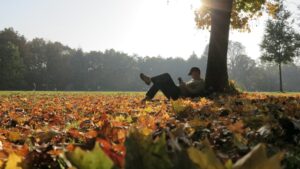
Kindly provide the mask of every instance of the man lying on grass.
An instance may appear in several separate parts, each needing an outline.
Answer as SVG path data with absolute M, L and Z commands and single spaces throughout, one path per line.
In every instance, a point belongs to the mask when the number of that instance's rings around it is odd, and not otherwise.
M 188 82 L 183 82 L 181 78 L 178 78 L 179 82 L 179 86 L 175 85 L 175 84 L 170 75 L 167 73 L 162 74 L 151 78 L 147 76 L 142 73 L 140 74 L 140 78 L 148 85 L 153 84 L 146 94 L 146 97 L 141 101 L 143 102 L 148 101 L 153 99 L 156 94 L 159 90 L 169 99 L 177 100 L 178 98 L 183 97 L 196 97 L 201 95 L 204 91 L 204 81 L 201 77 L 201 72 L 199 68 L 197 67 L 192 67 L 188 75 L 192 77 L 192 80 Z

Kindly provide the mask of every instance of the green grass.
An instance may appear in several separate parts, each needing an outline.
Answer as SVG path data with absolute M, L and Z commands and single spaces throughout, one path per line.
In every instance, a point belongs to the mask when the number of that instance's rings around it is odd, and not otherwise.
M 114 95 L 125 94 L 129 95 L 138 94 L 144 94 L 144 92 L 126 91 L 127 92 L 123 91 L 0 91 L 0 96 L 3 95 L 39 95 L 58 95 L 62 94 L 79 95 Z
M 145 93 L 146 92 L 127 91 L 0 91 L 0 96 L 5 95 L 59 95 L 63 94 L 74 95 L 121 95 L 125 94 L 128 95 L 144 95 Z M 244 93 L 255 94 L 262 94 L 276 96 L 300 96 L 300 92 L 283 92 L 285 93 L 277 92 L 246 92 Z
M 280 92 L 247 92 L 245 93 L 254 94 L 258 94 L 256 93 L 261 94 L 276 96 L 300 96 L 300 92 L 282 92 L 284 93 Z

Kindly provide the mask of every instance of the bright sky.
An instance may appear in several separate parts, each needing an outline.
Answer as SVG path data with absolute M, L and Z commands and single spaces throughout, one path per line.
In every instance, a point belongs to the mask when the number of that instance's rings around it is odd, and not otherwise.
M 12 27 L 29 40 L 37 37 L 41 37 L 47 40 L 58 41 L 73 48 L 82 48 L 84 51 L 99 50 L 103 51 L 111 48 L 131 54 L 136 54 L 140 56 L 182 57 L 187 58 L 191 55 L 193 51 L 200 57 L 209 39 L 209 31 L 205 30 L 198 30 L 195 25 L 194 18 L 194 9 L 200 5 L 200 0 L 84 0 L 0 0 L 0 30 L 8 27 Z M 258 58 L 260 54 L 259 45 L 263 34 L 264 26 L 264 18 L 254 22 L 251 33 L 246 33 L 230 32 L 230 39 L 236 41 L 243 43 L 249 56 L 253 58 Z M 291 8 L 295 9 L 298 0 L 289 0 Z

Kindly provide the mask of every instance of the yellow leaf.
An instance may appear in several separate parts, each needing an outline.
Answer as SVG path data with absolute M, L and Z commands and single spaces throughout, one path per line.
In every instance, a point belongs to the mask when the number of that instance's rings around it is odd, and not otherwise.
M 133 121 L 131 116 L 129 116 L 126 118 L 126 122 L 131 123 Z
M 93 150 L 89 151 L 90 150 L 83 150 L 77 146 L 73 152 L 67 152 L 66 155 L 67 159 L 75 166 L 79 169 L 109 169 L 113 168 L 114 163 L 113 162 L 104 152 L 97 142 L 96 143 Z
M 144 110 L 144 112 L 149 113 L 153 112 L 154 111 L 152 107 L 148 106 L 150 107 L 146 107 Z
M 283 153 L 278 153 L 273 156 L 270 158 L 267 157 L 265 148 L 266 149 L 264 144 L 259 144 L 251 150 L 249 153 L 239 160 L 234 164 L 233 169 L 281 169 L 280 162 L 283 157 Z
M 188 154 L 190 158 L 194 163 L 198 165 L 200 169 L 225 169 L 225 168 L 221 162 L 216 156 L 214 152 L 211 148 L 208 141 L 206 139 L 204 142 L 204 148 L 200 151 L 197 149 L 192 147 L 188 149 Z
M 175 100 L 177 101 L 171 100 L 171 104 L 174 112 L 177 113 L 181 113 L 186 111 L 191 108 L 191 106 L 186 104 L 181 100 Z
M 125 120 L 124 116 L 118 116 L 113 119 L 118 122 L 123 122 Z
M 8 161 L 7 161 L 5 169 L 22 169 L 20 166 L 20 164 L 22 160 L 23 159 L 14 153 L 11 153 L 8 158 Z
M 152 130 L 148 128 L 143 128 L 139 131 L 145 136 L 147 136 L 151 134 L 152 132 Z
M 232 160 L 228 160 L 225 164 L 225 168 L 228 169 L 232 169 L 233 167 L 233 165 Z

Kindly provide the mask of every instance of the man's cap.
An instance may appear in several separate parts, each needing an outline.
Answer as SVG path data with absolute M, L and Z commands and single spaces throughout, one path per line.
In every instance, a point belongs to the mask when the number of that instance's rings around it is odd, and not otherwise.
M 200 73 L 200 69 L 197 67 L 192 67 L 190 70 L 188 75 L 191 75 L 193 71 L 194 73 L 195 71 Z

